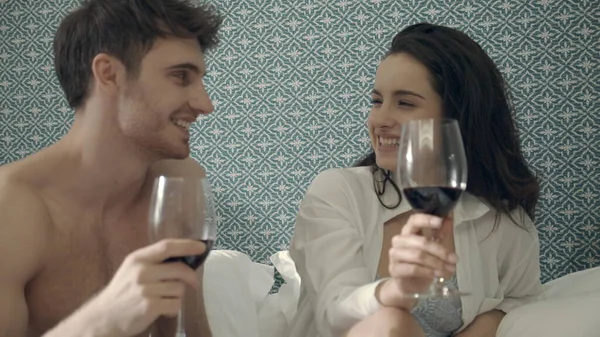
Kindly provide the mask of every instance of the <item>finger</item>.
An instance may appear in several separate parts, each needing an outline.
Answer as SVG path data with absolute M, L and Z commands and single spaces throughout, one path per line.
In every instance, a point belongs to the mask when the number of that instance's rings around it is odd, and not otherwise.
M 436 272 L 434 269 L 423 266 L 417 264 L 397 263 L 390 263 L 388 267 L 388 271 L 391 277 L 398 278 L 427 278 L 432 279 L 436 276 Z
M 448 217 L 444 219 L 442 224 L 440 228 L 437 232 L 438 232 L 436 236 L 441 239 L 442 238 L 446 236 L 448 236 L 452 233 L 454 226 L 454 221 L 452 217 Z
M 455 264 L 458 262 L 458 258 L 455 253 L 450 252 L 439 243 L 431 241 L 426 238 L 422 236 L 414 235 L 400 235 L 392 238 L 392 249 L 415 249 L 422 250 L 445 261 L 446 263 Z
M 442 218 L 426 214 L 421 213 L 417 213 L 410 216 L 407 222 L 403 227 L 401 233 L 403 235 L 418 234 L 421 230 L 426 229 L 438 229 L 441 227 L 443 220 Z
M 181 308 L 182 308 L 183 302 L 181 299 L 161 299 L 158 304 L 159 308 L 159 311 L 160 315 L 172 318 L 177 316 L 178 315 Z
M 198 291 L 199 287 L 199 283 L 198 276 L 194 270 L 181 263 L 164 263 L 166 264 L 154 265 L 144 268 L 140 273 L 139 279 L 141 284 L 153 284 L 161 282 L 179 281 L 189 285 Z
M 417 264 L 405 263 L 396 263 L 394 262 L 389 264 L 388 271 L 391 277 L 398 278 L 419 278 L 432 279 L 435 277 L 439 277 L 450 278 L 454 273 L 446 270 L 442 270 L 442 271 L 425 266 Z
M 455 268 L 454 264 L 448 263 L 436 256 L 430 254 L 422 250 L 416 249 L 390 249 L 390 263 L 401 263 L 414 264 L 418 265 L 442 272 L 454 272 Z
M 173 299 L 182 298 L 185 293 L 185 287 L 184 283 L 175 281 L 166 281 L 157 283 L 149 284 L 145 286 L 143 292 L 146 297 L 152 297 Z
M 158 242 L 140 249 L 127 256 L 135 261 L 151 263 L 160 263 L 169 258 L 174 257 L 178 257 L 192 255 L 201 255 L 206 249 L 206 245 L 202 242 L 197 240 L 183 239 L 165 239 Z

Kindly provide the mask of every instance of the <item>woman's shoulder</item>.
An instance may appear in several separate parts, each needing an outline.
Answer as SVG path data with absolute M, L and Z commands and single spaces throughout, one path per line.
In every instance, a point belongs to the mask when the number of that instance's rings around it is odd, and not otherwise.
M 372 181 L 373 177 L 371 169 L 368 167 L 352 167 L 350 168 L 333 168 L 327 169 L 317 174 L 313 179 L 310 185 L 310 188 L 320 188 L 341 187 L 340 183 L 351 188 L 366 186 L 372 186 Z
M 350 168 L 333 168 L 322 171 L 314 177 L 307 189 L 304 200 L 318 200 L 330 202 L 341 202 L 345 204 L 360 205 L 371 204 L 373 198 L 376 198 L 373 185 L 373 176 L 370 167 L 354 167 Z
M 519 206 L 510 211 L 502 211 L 498 209 L 486 202 L 477 198 L 478 202 L 473 201 L 471 205 L 474 210 L 477 204 L 480 210 L 487 209 L 485 212 L 482 211 L 480 216 L 474 219 L 472 223 L 479 239 L 479 244 L 490 244 L 490 239 L 497 244 L 497 254 L 500 260 L 505 256 L 521 253 L 529 247 L 539 245 L 539 239 L 537 229 L 534 223 L 525 210 Z
M 330 168 L 322 171 L 318 173 L 316 177 L 325 176 L 337 175 L 351 177 L 349 176 L 356 177 L 361 177 L 368 178 L 372 177 L 372 171 L 371 167 L 365 166 L 359 167 L 337 168 Z
M 455 213 L 460 220 L 462 224 L 471 224 L 475 229 L 479 238 L 486 238 L 493 237 L 500 242 L 510 241 L 513 242 L 536 242 L 538 239 L 537 229 L 534 223 L 525 210 L 519 206 L 509 211 L 500 210 L 481 198 L 469 193 L 464 193 L 455 209 Z

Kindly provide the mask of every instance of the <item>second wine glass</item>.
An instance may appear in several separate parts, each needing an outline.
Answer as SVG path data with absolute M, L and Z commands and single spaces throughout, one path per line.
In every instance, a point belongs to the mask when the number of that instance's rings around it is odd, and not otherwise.
M 212 248 L 217 236 L 217 225 L 214 200 L 209 180 L 205 178 L 177 178 L 160 176 L 155 181 L 150 205 L 149 224 L 149 232 L 151 241 L 155 242 L 167 238 L 180 238 L 198 240 L 206 243 L 206 250 L 202 255 L 176 257 L 168 259 L 163 262 L 181 262 L 193 269 L 197 269 L 203 264 Z M 181 309 L 178 316 L 176 337 L 186 337 L 185 326 L 183 311 Z
M 452 212 L 460 196 L 467 186 L 467 162 L 459 126 L 456 120 L 450 119 L 419 119 L 402 124 L 398 158 L 397 173 L 405 197 L 415 211 L 445 218 Z M 449 297 L 467 295 L 461 292 L 444 278 L 436 277 L 427 292 L 407 295 L 414 298 L 429 297 Z M 430 240 L 437 240 L 435 232 L 424 233 Z

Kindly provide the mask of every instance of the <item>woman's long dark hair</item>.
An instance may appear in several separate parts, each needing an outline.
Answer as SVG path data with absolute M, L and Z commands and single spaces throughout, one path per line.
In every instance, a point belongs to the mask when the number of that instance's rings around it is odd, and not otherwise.
M 467 191 L 485 201 L 501 213 L 508 214 L 520 205 L 533 220 L 539 193 L 539 181 L 529 168 L 521 151 L 518 132 L 514 120 L 514 110 L 511 104 L 507 86 L 500 72 L 492 60 L 476 42 L 460 31 L 451 28 L 425 23 L 420 23 L 406 28 L 395 36 L 386 56 L 405 52 L 418 60 L 429 70 L 433 87 L 442 99 L 444 116 L 458 121 L 462 135 L 468 164 L 468 174 Z M 399 205 L 385 205 L 381 198 L 388 183 L 402 196 L 391 178 L 390 173 L 378 167 L 376 163 L 375 153 L 371 152 L 354 166 L 371 166 L 373 173 L 375 189 L 381 204 L 389 208 L 394 208 Z

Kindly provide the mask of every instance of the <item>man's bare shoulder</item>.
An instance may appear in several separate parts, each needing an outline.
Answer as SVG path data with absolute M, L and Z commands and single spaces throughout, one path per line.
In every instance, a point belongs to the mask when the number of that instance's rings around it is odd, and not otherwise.
M 205 170 L 197 161 L 190 157 L 182 160 L 165 160 L 155 163 L 150 169 L 149 176 L 153 178 L 160 176 L 180 177 L 184 177 L 201 178 L 205 177 Z
M 30 157 L 11 163 L 0 166 L 0 197 L 5 197 L 16 192 L 15 196 L 42 200 L 34 193 L 33 193 L 31 181 L 33 179 L 28 179 L 29 174 L 33 165 L 33 160 Z
M 34 230 L 41 230 L 40 226 L 46 226 L 50 219 L 48 209 L 44 200 L 40 194 L 36 192 L 32 185 L 27 179 L 13 169 L 19 167 L 12 167 L 4 166 L 0 168 L 0 230 L 12 225 L 13 222 L 17 222 L 14 226 L 22 227 L 27 230 L 26 225 L 30 224 L 37 228 Z
M 7 268 L 6 271 L 13 271 L 20 277 L 27 279 L 35 270 L 40 257 L 46 246 L 50 221 L 49 213 L 43 199 L 23 180 L 21 176 L 10 167 L 2 166 L 0 170 L 0 252 L 1 256 L 12 256 L 1 264 Z

